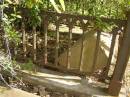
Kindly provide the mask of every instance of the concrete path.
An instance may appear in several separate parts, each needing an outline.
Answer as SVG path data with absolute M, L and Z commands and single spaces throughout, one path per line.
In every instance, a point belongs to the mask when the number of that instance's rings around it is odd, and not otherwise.
M 36 95 L 20 90 L 21 89 L 18 89 L 14 88 L 10 89 L 3 87 L 0 86 L 0 97 L 41 97 Z

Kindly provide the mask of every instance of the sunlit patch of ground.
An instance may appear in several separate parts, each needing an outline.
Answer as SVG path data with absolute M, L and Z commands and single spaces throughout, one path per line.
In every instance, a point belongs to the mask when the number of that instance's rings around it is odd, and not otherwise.
M 0 97 L 41 97 L 36 95 L 20 90 L 21 89 L 12 88 L 10 89 L 3 87 L 0 86 Z
M 119 97 L 130 97 L 130 58 L 125 72 L 123 83 L 123 84 Z

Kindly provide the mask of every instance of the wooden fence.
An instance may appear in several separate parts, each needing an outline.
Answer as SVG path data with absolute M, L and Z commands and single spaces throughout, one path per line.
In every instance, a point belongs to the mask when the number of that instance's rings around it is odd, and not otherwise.
M 52 12 L 43 12 L 41 15 L 42 19 L 42 23 L 41 27 L 42 29 L 40 34 L 43 36 L 41 37 L 42 41 L 41 46 L 43 46 L 42 50 L 45 52 L 41 53 L 38 53 L 38 46 L 37 48 L 38 41 L 37 39 L 39 31 L 37 29 L 39 28 L 33 27 L 32 28 L 32 45 L 33 49 L 31 54 L 33 55 L 33 61 L 35 62 L 40 58 L 36 56 L 38 55 L 42 55 L 43 65 L 45 67 L 54 68 L 63 71 L 72 72 L 78 74 L 87 74 L 84 72 L 82 72 L 83 61 L 84 57 L 84 45 L 85 37 L 86 33 L 91 31 L 92 29 L 96 34 L 96 44 L 94 54 L 93 62 L 93 66 L 91 67 L 95 68 L 96 60 L 97 62 L 99 48 L 101 40 L 101 38 L 100 38 L 103 31 L 103 29 L 94 26 L 97 25 L 97 18 L 88 16 L 73 15 L 67 14 L 63 14 Z M 104 18 L 100 18 L 100 22 L 101 21 L 107 24 L 111 24 L 112 23 L 116 25 L 117 26 L 114 26 L 111 32 L 108 33 L 112 35 L 112 37 L 111 44 L 109 52 L 109 56 L 107 62 L 105 66 L 102 70 L 104 72 L 100 73 L 103 74 L 103 79 L 106 79 L 108 76 L 108 72 L 109 72 L 112 59 L 115 45 L 117 35 L 119 35 L 119 43 L 117 60 L 115 68 L 111 76 L 113 78 L 110 84 L 109 91 L 111 94 L 116 95 L 119 93 L 120 88 L 120 84 L 122 77 L 122 76 L 116 76 L 118 75 L 117 72 L 121 72 L 121 75 L 123 75 L 126 65 L 128 56 L 129 46 L 130 43 L 128 41 L 130 40 L 129 38 L 128 40 L 129 35 L 130 31 L 128 26 L 130 22 L 128 23 L 127 24 L 127 20 L 112 19 Z M 82 31 L 79 36 L 82 40 L 81 46 L 80 57 L 79 68 L 75 69 L 75 70 L 70 68 L 71 63 L 69 62 L 71 61 L 70 59 L 71 55 L 72 57 L 71 48 L 74 42 L 73 35 L 74 35 L 73 30 L 73 29 L 75 26 L 80 28 Z M 63 45 L 62 49 L 66 48 L 65 49 L 67 52 L 67 58 L 66 67 L 61 67 L 59 64 L 58 60 L 59 56 L 61 53 L 61 48 L 60 44 L 62 43 L 60 39 L 60 35 L 63 34 L 60 30 L 60 26 L 62 25 L 65 25 L 68 29 L 68 33 L 64 34 L 67 39 L 64 41 L 66 41 L 65 48 Z M 26 22 L 24 21 L 25 17 L 23 18 L 22 27 L 22 37 L 23 43 L 22 41 L 23 49 L 23 56 L 25 59 L 28 55 L 27 54 L 28 50 L 27 45 L 28 38 L 28 33 L 26 30 Z M 119 89 L 115 92 L 112 91 L 113 83 Z M 47 41 L 50 39 L 55 40 L 51 43 L 54 45 L 48 46 L 48 44 L 50 42 Z M 53 38 L 48 37 L 50 33 L 54 34 L 53 37 Z M 54 26 L 54 28 L 48 28 L 50 27 L 49 24 L 53 24 Z M 94 69 L 93 69 L 91 74 L 88 75 L 92 75 L 95 72 Z M 49 51 L 52 51 L 53 49 L 53 53 L 49 55 Z M 49 59 L 51 56 L 53 61 L 49 61 Z M 122 68 L 120 67 L 118 66 L 122 66 Z M 117 78 L 121 77 L 120 79 Z

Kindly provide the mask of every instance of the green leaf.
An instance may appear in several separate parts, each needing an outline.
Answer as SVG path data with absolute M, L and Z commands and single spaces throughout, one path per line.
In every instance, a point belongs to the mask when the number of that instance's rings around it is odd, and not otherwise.
M 62 13 L 61 12 L 58 7 L 54 0 L 50 0 L 51 3 L 55 9 L 58 13 Z
M 2 4 L 4 5 L 0 5 L 1 10 L 2 9 L 6 7 L 7 8 L 10 6 L 7 4 Z
M 19 15 L 16 15 L 17 18 L 23 18 Z
M 62 7 L 63 11 L 65 11 L 65 5 L 64 0 L 59 0 L 60 3 Z
M 10 0 L 4 0 L 10 4 L 12 4 L 12 1 Z

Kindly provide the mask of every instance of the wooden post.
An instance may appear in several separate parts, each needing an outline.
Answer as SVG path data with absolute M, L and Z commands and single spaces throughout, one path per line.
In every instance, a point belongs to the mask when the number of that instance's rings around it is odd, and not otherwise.
M 46 15 L 44 15 L 43 19 L 44 17 L 44 22 L 43 20 L 44 24 L 44 64 L 45 66 L 48 62 L 47 57 L 48 56 L 47 51 L 47 36 L 48 30 L 47 32 L 48 28 L 48 20 Z
M 95 47 L 94 56 L 92 68 L 92 73 L 94 73 L 95 67 L 97 61 L 99 49 L 100 43 L 101 31 L 98 31 L 97 34 L 96 46 Z
M 71 22 L 73 22 L 71 18 L 69 21 L 69 35 L 68 46 L 67 59 L 67 68 L 70 69 L 70 65 L 71 53 L 71 47 L 72 39 L 72 35 L 73 23 Z
M 108 91 L 111 95 L 116 96 L 118 96 L 122 85 L 122 82 L 121 82 L 123 78 L 123 74 L 124 75 L 127 64 L 129 58 L 130 48 L 130 11 L 127 15 L 127 21 L 125 31 L 123 38 L 123 39 L 120 49 L 117 59 L 116 66 L 114 70 L 113 77 L 110 83 Z
M 37 36 L 36 33 L 36 28 L 37 27 L 33 26 L 33 61 L 36 62 L 36 44 L 37 44 L 36 40 Z
M 26 58 L 27 47 L 25 46 L 27 46 L 26 39 L 26 38 L 25 25 L 23 21 L 22 24 L 22 32 L 23 36 L 22 34 L 23 41 L 22 39 L 23 43 L 23 48 L 24 58 Z
M 79 65 L 79 71 L 82 71 L 83 67 L 83 63 L 84 55 L 84 51 L 85 39 L 85 33 L 87 29 L 88 24 L 84 25 L 86 24 L 82 23 L 82 27 L 81 27 L 83 31 L 82 36 L 81 51 Z M 86 26 L 86 27 L 85 28 L 85 26 Z
M 111 45 L 110 50 L 109 57 L 107 63 L 106 70 L 105 71 L 105 75 L 103 76 L 108 77 L 108 73 L 110 68 L 112 58 L 114 50 L 116 39 L 116 37 L 118 33 L 118 29 L 114 29 L 113 34 Z
M 111 33 L 112 33 L 113 37 L 112 35 L 111 45 L 110 48 L 109 55 L 106 66 L 105 67 L 102 72 L 101 77 L 99 80 L 104 81 L 107 77 L 108 79 L 108 74 L 110 69 L 111 63 L 111 62 L 113 55 L 115 45 L 116 39 L 118 32 L 119 29 L 118 28 L 114 28 Z
M 58 63 L 58 59 L 59 53 L 58 55 L 59 51 L 59 29 L 60 23 L 58 18 L 57 17 L 56 28 L 56 45 L 55 49 L 56 47 L 55 54 L 55 64 L 57 67 Z
M 81 51 L 79 64 L 79 70 L 82 71 L 83 63 L 83 62 L 84 54 L 83 56 L 84 51 L 84 47 L 85 43 L 84 44 L 85 33 L 85 29 L 83 28 L 82 40 L 81 47 Z

